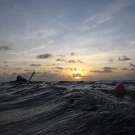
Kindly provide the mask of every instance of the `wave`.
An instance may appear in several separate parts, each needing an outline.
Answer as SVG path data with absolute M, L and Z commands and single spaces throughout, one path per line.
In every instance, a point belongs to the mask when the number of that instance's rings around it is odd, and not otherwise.
M 66 81 L 56 82 L 33 82 L 25 83 L 9 82 L 0 84 L 0 134 L 3 135 L 25 135 L 29 134 L 36 135 L 118 135 L 135 135 L 135 129 L 134 127 L 135 123 L 135 81 L 133 80 L 122 81 L 126 89 L 126 93 L 125 96 L 121 97 L 116 96 L 113 90 L 114 86 L 119 82 L 117 81 L 108 81 L 86 82 L 81 81 L 79 82 L 70 82 Z

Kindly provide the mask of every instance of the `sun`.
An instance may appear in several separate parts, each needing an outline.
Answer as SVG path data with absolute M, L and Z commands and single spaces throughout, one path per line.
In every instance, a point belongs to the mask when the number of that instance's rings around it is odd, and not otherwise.
M 82 75 L 83 74 L 79 71 L 75 71 L 73 74 L 74 79 L 80 79 Z

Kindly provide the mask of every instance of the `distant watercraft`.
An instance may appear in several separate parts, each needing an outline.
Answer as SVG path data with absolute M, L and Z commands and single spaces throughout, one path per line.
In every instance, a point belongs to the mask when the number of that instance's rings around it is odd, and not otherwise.
M 34 75 L 35 74 L 35 70 L 30 77 L 28 81 L 30 81 Z

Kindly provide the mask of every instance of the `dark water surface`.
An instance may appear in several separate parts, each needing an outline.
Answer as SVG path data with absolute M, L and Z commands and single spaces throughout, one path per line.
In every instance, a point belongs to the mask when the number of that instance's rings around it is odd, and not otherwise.
M 135 81 L 122 81 L 126 89 L 126 95 L 123 97 L 117 97 L 113 90 L 114 86 L 119 82 L 115 81 L 99 81 L 97 82 L 60 82 L 56 83 L 52 82 L 51 83 L 43 82 L 17 83 L 6 83 L 0 84 L 0 135 L 135 135 Z

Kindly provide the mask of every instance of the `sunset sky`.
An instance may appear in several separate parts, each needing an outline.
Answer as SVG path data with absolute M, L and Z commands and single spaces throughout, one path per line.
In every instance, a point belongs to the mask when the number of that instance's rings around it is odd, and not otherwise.
M 28 79 L 34 70 L 36 72 L 32 80 L 37 81 L 77 81 L 81 80 L 85 81 L 108 80 L 112 80 L 135 79 L 135 0 L 0 0 L 0 82 L 15 80 L 17 75 L 21 75 L 27 79 Z

